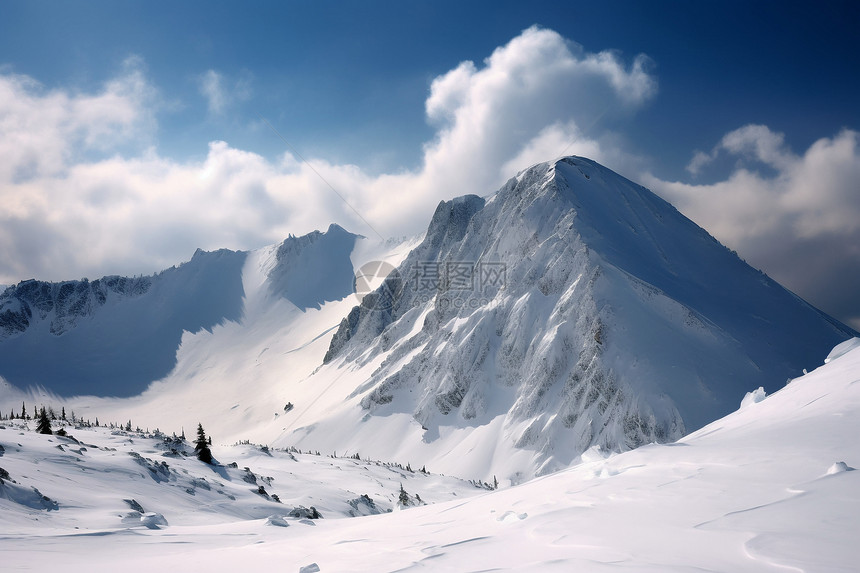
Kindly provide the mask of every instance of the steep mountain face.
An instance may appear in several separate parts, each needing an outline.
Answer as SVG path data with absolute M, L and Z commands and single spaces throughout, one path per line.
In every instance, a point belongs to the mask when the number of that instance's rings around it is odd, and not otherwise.
M 532 167 L 511 180 L 488 201 L 471 195 L 439 205 L 424 240 L 389 278 L 343 320 L 325 356 L 326 367 L 358 372 L 363 378 L 352 395 L 369 416 L 409 415 L 421 426 L 420 441 L 429 445 L 454 428 L 481 432 L 501 426 L 501 441 L 533 453 L 532 470 L 540 474 L 565 466 L 591 446 L 623 451 L 649 442 L 674 440 L 735 409 L 745 392 L 760 386 L 772 392 L 813 364 L 835 344 L 851 336 L 853 331 L 824 315 L 743 261 L 653 193 L 586 159 L 575 157 Z M 316 427 L 305 429 L 310 444 Z

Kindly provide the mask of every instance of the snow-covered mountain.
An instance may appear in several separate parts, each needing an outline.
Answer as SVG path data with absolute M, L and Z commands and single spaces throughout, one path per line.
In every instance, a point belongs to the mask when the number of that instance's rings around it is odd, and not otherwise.
M 325 356 L 327 366 L 360 382 L 350 396 L 368 418 L 389 420 L 405 414 L 415 425 L 400 429 L 400 438 L 437 462 L 440 455 L 469 459 L 471 451 L 496 452 L 478 463 L 511 476 L 509 445 L 534 453 L 526 465 L 541 474 L 567 466 L 592 445 L 615 451 L 676 439 L 731 411 L 746 391 L 759 386 L 773 392 L 853 332 L 807 304 L 738 257 L 656 195 L 588 159 L 575 157 L 531 167 L 486 200 L 474 195 L 439 204 L 423 242 L 411 252 L 392 277 L 343 320 Z M 339 415 L 295 430 L 308 435 L 297 442 L 314 443 L 314 434 L 344 419 Z M 361 422 L 348 444 L 371 443 L 381 426 Z
M 176 363 L 176 353 L 183 331 L 194 332 L 212 327 L 225 320 L 239 320 L 242 310 L 242 267 L 247 253 L 224 250 L 209 253 L 198 250 L 189 262 L 152 276 L 131 278 L 110 276 L 91 281 L 87 279 L 57 283 L 28 280 L 6 289 L 0 296 L 0 375 L 17 386 L 40 385 L 66 396 L 80 394 L 130 396 L 141 393 L 151 382 L 167 375 Z
M 336 227 L 248 253 L 197 253 L 190 262 L 152 277 L 52 284 L 25 282 L 7 290 L 0 300 L 4 334 L 0 344 L 0 374 L 18 386 L 41 385 L 49 394 L 23 393 L 9 386 L 0 390 L 0 409 L 18 408 L 22 400 L 62 403 L 82 417 L 133 421 L 140 425 L 168 428 L 200 422 L 228 442 L 243 440 L 402 461 L 467 478 L 516 482 L 572 464 L 593 445 L 612 451 L 673 440 L 731 411 L 746 392 L 760 386 L 771 392 L 816 363 L 829 348 L 854 334 L 753 269 L 658 197 L 592 161 L 576 157 L 530 167 L 488 198 L 469 195 L 440 204 L 422 240 L 378 245 Z M 381 268 L 397 270 L 361 301 L 352 293 L 355 268 L 362 293 Z
M 197 333 L 228 321 L 241 321 L 245 304 L 243 270 L 249 253 L 224 249 L 213 252 L 196 251 L 190 261 L 155 275 L 130 278 L 115 276 L 57 283 L 29 280 L 7 288 L 0 296 L 0 376 L 18 386 L 38 385 L 64 397 L 84 394 L 127 397 L 142 393 L 152 382 L 166 377 L 176 365 L 176 354 L 184 332 Z M 287 299 L 300 309 L 317 308 L 327 301 L 343 299 L 353 292 L 353 273 L 350 258 L 357 237 L 334 224 L 324 233 L 317 231 L 302 237 L 290 237 L 275 248 L 266 278 L 271 295 Z

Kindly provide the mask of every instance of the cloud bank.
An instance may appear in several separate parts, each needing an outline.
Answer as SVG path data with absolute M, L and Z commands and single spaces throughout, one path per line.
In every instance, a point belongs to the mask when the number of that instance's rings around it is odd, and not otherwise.
M 432 81 L 426 103 L 427 119 L 437 132 L 425 145 L 420 169 L 372 176 L 357 166 L 332 164 L 322 159 L 310 159 L 313 169 L 287 152 L 276 162 L 218 141 L 209 143 L 207 156 L 201 161 L 176 161 L 161 155 L 154 144 L 160 93 L 147 79 L 142 60 L 131 57 L 118 75 L 93 94 L 45 89 L 30 77 L 0 72 L 0 221 L 0 284 L 34 277 L 52 280 L 154 271 L 188 259 L 197 247 L 248 249 L 283 240 L 289 233 L 301 234 L 336 222 L 360 234 L 390 236 L 422 232 L 437 201 L 468 193 L 487 194 L 527 165 L 567 153 L 580 153 L 605 161 L 616 153 L 612 135 L 594 128 L 595 118 L 633 113 L 656 95 L 657 84 L 645 56 L 636 56 L 628 66 L 616 52 L 589 53 L 552 31 L 533 27 L 497 49 L 483 63 L 464 62 Z M 247 78 L 228 79 L 215 69 L 195 76 L 211 115 L 221 114 L 234 102 L 251 97 Z M 371 229 L 314 173 L 314 168 L 371 224 Z

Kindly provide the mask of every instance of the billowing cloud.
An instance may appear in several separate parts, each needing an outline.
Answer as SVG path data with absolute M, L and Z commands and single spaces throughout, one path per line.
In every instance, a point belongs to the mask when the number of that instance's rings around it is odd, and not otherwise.
M 390 236 L 422 232 L 437 201 L 468 193 L 488 194 L 523 167 L 567 153 L 583 153 L 600 160 L 622 156 L 613 135 L 599 128 L 600 117 L 631 114 L 655 96 L 657 85 L 645 56 L 636 56 L 628 66 L 616 52 L 589 53 L 550 30 L 530 28 L 477 64 L 466 61 L 432 81 L 426 104 L 427 119 L 438 131 L 426 145 L 420 168 L 374 176 L 358 167 L 311 159 L 312 168 L 288 153 L 276 162 L 220 142 L 211 142 L 204 160 L 176 162 L 159 154 L 152 141 L 158 105 L 157 91 L 148 80 L 140 59 L 130 58 L 121 72 L 93 95 L 43 89 L 33 78 L 0 73 L 0 231 L 0 284 L 33 277 L 55 280 L 116 273 L 151 272 L 188 259 L 196 247 L 248 249 L 279 241 L 290 233 L 301 234 L 334 222 L 361 234 Z M 248 76 L 230 79 L 213 69 L 198 76 L 198 87 L 213 115 L 250 95 Z
M 762 125 L 749 125 L 726 134 L 710 153 L 694 155 L 691 165 L 697 173 L 722 153 L 739 161 L 729 177 L 716 183 L 699 185 L 665 181 L 646 175 L 644 182 L 724 243 L 740 252 L 749 261 L 829 313 L 843 317 L 856 328 L 860 328 L 860 232 L 860 149 L 858 132 L 847 129 L 830 138 L 819 139 L 800 156 L 787 147 L 784 136 Z
M 550 144 L 548 128 L 557 135 L 564 133 L 566 143 L 555 148 L 541 147 L 543 161 L 557 156 L 567 147 L 585 140 L 587 148 L 593 149 L 598 136 L 586 133 L 600 117 L 632 112 L 640 107 L 657 93 L 656 79 L 647 72 L 648 59 L 640 54 L 628 69 L 614 52 L 587 53 L 552 31 L 532 27 L 506 45 L 496 49 L 480 69 L 471 62 L 465 62 L 433 81 L 426 105 L 428 119 L 440 128 L 436 139 L 425 146 L 425 161 L 423 174 L 432 184 L 471 185 L 473 189 L 490 190 L 511 175 L 508 163 L 528 147 L 539 148 L 536 138 Z

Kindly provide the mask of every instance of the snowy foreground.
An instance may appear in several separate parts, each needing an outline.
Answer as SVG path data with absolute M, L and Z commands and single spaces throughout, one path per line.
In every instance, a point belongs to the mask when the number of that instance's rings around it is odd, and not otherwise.
M 0 464 L 10 475 L 0 487 L 0 557 L 3 570 L 136 571 L 178 570 L 351 571 L 609 571 L 856 571 L 860 566 L 860 474 L 851 467 L 860 465 L 860 338 L 839 345 L 824 365 L 769 397 L 750 393 L 739 410 L 672 444 L 647 446 L 608 458 L 593 450 L 575 467 L 513 487 L 489 491 L 456 479 L 355 460 L 262 450 L 250 445 L 212 448 L 223 464 L 236 460 L 238 467 L 210 468 L 190 457 L 172 455 L 156 440 L 93 430 L 71 432 L 85 445 L 8 426 L 0 431 Z M 290 509 L 313 504 L 324 518 L 290 517 Z M 429 505 L 401 508 L 398 502 L 401 483 L 413 503 L 416 493 Z M 380 514 L 351 517 L 372 512 L 359 494 L 367 494 Z M 259 485 L 282 500 L 280 504 L 254 491 Z M 122 500 L 133 499 L 143 512 Z

